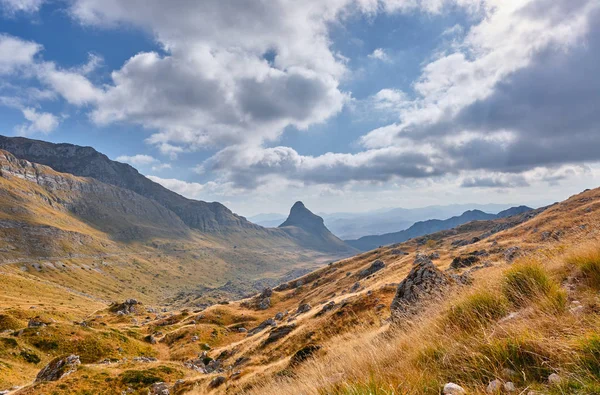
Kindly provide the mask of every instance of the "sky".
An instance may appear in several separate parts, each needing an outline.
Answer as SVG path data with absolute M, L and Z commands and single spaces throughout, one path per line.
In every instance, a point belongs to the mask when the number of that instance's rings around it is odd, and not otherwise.
M 0 0 L 0 134 L 92 146 L 117 161 L 129 163 L 149 178 L 185 196 L 206 201 L 220 201 L 242 215 L 285 212 L 299 199 L 315 212 L 357 212 L 385 208 L 470 203 L 548 204 L 600 184 L 600 0 L 591 0 L 105 0 Z

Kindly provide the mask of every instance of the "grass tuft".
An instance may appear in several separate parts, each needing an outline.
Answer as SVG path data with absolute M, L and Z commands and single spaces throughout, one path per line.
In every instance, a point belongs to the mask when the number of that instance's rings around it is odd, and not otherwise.
M 577 267 L 581 274 L 581 276 L 589 286 L 595 289 L 600 289 L 600 249 L 594 245 L 586 248 L 581 248 L 574 253 L 567 257 L 566 262 Z
M 447 324 L 457 327 L 463 330 L 470 330 L 484 326 L 505 316 L 508 312 L 506 300 L 501 296 L 499 296 L 489 291 L 483 290 L 467 296 L 453 305 L 447 315 L 446 320 Z

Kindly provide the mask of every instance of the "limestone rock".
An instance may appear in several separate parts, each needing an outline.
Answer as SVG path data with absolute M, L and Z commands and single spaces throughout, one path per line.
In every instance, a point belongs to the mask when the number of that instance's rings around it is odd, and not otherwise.
M 369 276 L 382 269 L 385 268 L 385 263 L 381 260 L 378 259 L 373 262 L 369 267 L 363 270 L 359 273 L 359 277 L 362 278 Z
M 75 355 L 71 355 L 69 356 L 60 358 L 56 358 L 53 360 L 45 367 L 39 372 L 34 382 L 57 381 L 66 376 L 76 371 L 79 365 L 81 364 L 79 356 Z
M 443 394 L 446 395 L 462 395 L 466 394 L 466 391 L 460 386 L 454 383 L 449 383 L 445 384 L 443 388 Z
M 391 305 L 392 313 L 404 312 L 406 308 L 420 299 L 432 295 L 440 293 L 444 287 L 450 283 L 449 278 L 436 267 L 430 259 L 425 256 L 415 258 L 416 264 L 405 279 L 399 284 L 394 298 Z

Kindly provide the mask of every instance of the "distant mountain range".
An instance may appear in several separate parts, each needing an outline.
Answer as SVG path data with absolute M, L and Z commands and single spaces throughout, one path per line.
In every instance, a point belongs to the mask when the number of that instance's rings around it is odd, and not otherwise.
M 472 203 L 469 204 L 437 205 L 411 209 L 401 208 L 390 208 L 354 213 L 339 212 L 333 213 L 316 213 L 323 218 L 328 229 L 341 239 L 357 239 L 364 236 L 385 234 L 406 229 L 416 222 L 432 219 L 444 219 L 459 215 L 469 210 L 480 210 L 487 213 L 497 213 L 512 206 L 508 204 L 478 204 Z M 277 227 L 286 219 L 286 215 L 277 213 L 255 215 L 247 218 L 252 222 L 265 227 Z
M 508 217 L 526 212 L 533 209 L 526 206 L 518 206 L 502 211 L 497 214 L 492 214 L 486 213 L 480 210 L 470 210 L 465 212 L 459 216 L 455 216 L 445 220 L 435 219 L 417 222 L 406 230 L 380 235 L 365 236 L 355 240 L 346 240 L 346 243 L 362 251 L 368 251 L 379 247 L 380 246 L 404 242 L 412 238 L 421 236 L 453 228 L 472 221 L 476 221 L 489 220 Z

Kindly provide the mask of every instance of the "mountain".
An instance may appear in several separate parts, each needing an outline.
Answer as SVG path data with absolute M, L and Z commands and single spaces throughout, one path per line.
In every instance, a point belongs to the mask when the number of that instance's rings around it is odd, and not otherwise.
M 475 209 L 490 213 L 496 213 L 512 206 L 507 204 L 488 204 L 467 203 L 463 204 L 437 205 L 415 208 L 385 208 L 362 212 L 350 212 L 316 213 L 323 218 L 328 229 L 338 237 L 345 240 L 356 239 L 365 236 L 390 233 L 406 229 L 416 222 L 432 219 L 447 218 L 459 215 L 466 211 Z M 275 213 L 260 214 L 247 218 L 252 222 L 265 227 L 275 227 L 285 220 L 286 215 Z
M 0 148 L 10 152 L 16 157 L 40 164 L 46 165 L 57 171 L 72 174 L 77 176 L 93 178 L 104 183 L 130 190 L 142 196 L 156 201 L 179 216 L 184 223 L 190 227 L 206 232 L 225 232 L 250 230 L 262 230 L 262 228 L 235 214 L 222 204 L 215 202 L 211 203 L 188 199 L 146 178 L 130 165 L 110 160 L 106 155 L 100 153 L 91 147 L 83 147 L 71 144 L 56 144 L 48 142 L 18 137 L 10 137 L 0 136 Z
M 524 206 L 520 206 L 502 211 L 497 214 L 489 214 L 479 210 L 469 210 L 460 215 L 444 220 L 435 219 L 431 220 L 417 222 L 405 230 L 379 235 L 368 236 L 362 237 L 356 240 L 346 240 L 346 243 L 359 250 L 366 251 L 374 249 L 380 246 L 403 242 L 415 237 L 421 236 L 448 229 L 473 221 L 489 220 L 499 218 L 505 218 L 510 216 L 520 214 L 532 210 L 531 208 Z
M 300 241 L 300 244 L 307 248 L 315 249 L 321 251 L 356 252 L 353 248 L 348 245 L 329 231 L 325 225 L 322 217 L 316 215 L 306 208 L 302 202 L 298 201 L 292 206 L 289 216 L 278 228 L 284 231 L 295 239 Z

